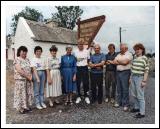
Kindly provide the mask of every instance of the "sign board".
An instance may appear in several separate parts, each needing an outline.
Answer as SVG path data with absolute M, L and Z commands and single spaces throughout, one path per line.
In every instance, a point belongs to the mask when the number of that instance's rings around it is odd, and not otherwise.
M 78 39 L 79 39 L 83 42 L 85 47 L 90 47 L 90 46 L 94 39 L 101 27 L 105 20 L 105 16 L 103 15 L 101 16 L 95 17 L 81 21 L 80 20 L 79 18 L 77 22 L 78 28 Z

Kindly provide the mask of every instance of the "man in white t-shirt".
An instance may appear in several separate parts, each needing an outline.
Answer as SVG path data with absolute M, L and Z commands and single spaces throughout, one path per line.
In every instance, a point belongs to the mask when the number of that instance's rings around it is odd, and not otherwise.
M 77 80 L 77 88 L 78 96 L 76 102 L 77 104 L 80 103 L 82 98 L 81 97 L 81 83 L 83 83 L 83 88 L 84 92 L 85 102 L 88 104 L 90 104 L 89 95 L 88 97 L 89 86 L 89 82 L 88 67 L 88 60 L 90 59 L 90 55 L 89 50 L 85 49 L 83 45 L 83 41 L 82 43 L 79 39 L 78 44 L 78 50 L 77 48 L 74 52 L 74 54 L 77 60 L 77 76 L 76 74 Z

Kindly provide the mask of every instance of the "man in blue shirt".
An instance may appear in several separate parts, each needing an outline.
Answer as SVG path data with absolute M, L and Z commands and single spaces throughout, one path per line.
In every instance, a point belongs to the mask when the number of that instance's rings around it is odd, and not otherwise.
M 90 60 L 89 65 L 91 69 L 91 84 L 92 98 L 92 102 L 93 104 L 96 100 L 97 99 L 98 99 L 98 103 L 100 104 L 102 103 L 103 93 L 103 67 L 105 62 L 105 58 L 104 54 L 100 53 L 100 47 L 97 43 L 94 47 L 95 54 L 91 56 Z M 96 92 L 97 94 L 97 85 L 98 87 L 98 96 L 97 96 Z

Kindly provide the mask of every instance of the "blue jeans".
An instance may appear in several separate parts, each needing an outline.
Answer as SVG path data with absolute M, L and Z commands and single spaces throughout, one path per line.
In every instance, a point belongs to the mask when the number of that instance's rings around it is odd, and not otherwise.
M 136 109 L 140 109 L 140 113 L 144 115 L 145 113 L 145 106 L 144 91 L 144 86 L 142 89 L 141 84 L 141 83 L 143 79 L 143 76 L 141 75 L 132 75 L 131 78 L 131 94 L 133 97 L 134 108 Z
M 129 106 L 129 84 L 130 72 L 131 74 L 130 70 L 126 70 L 122 71 L 117 71 L 117 96 L 116 100 L 117 98 L 117 103 L 121 106 Z
M 40 81 L 40 84 L 38 85 L 35 75 L 33 73 L 33 80 L 34 92 L 35 104 L 38 105 L 39 105 L 44 102 L 44 91 L 45 77 L 45 71 L 37 71 Z

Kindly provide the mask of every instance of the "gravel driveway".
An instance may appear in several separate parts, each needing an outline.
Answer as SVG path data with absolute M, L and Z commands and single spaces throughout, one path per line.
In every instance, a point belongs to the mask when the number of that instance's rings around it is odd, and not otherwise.
M 142 119 L 137 119 L 133 118 L 134 114 L 128 112 L 124 112 L 122 108 L 114 108 L 113 109 L 112 104 L 104 102 L 100 105 L 96 103 L 92 105 L 87 105 L 83 102 L 78 105 L 75 104 L 71 106 L 64 106 L 64 98 L 62 95 L 61 103 L 60 105 L 56 105 L 52 108 L 49 107 L 46 109 L 41 110 L 33 109 L 33 112 L 26 114 L 21 114 L 17 113 L 15 109 L 13 109 L 13 97 L 14 81 L 12 80 L 13 81 L 9 80 L 14 78 L 10 77 L 7 81 L 7 92 L 6 115 L 6 123 L 9 124 L 39 124 L 114 124 L 154 124 L 155 122 L 155 78 L 153 77 L 149 77 L 148 82 L 148 84 L 146 88 L 146 117 Z M 11 72 L 7 71 L 7 76 L 13 76 Z M 46 103 L 48 103 L 47 100 Z

